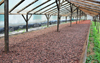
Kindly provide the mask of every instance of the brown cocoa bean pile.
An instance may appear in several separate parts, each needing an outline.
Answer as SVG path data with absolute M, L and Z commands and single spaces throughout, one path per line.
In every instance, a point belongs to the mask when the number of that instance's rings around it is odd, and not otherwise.
M 86 35 L 87 36 L 90 25 L 90 20 L 85 20 L 87 21 L 81 21 L 81 23 L 76 24 L 76 22 L 73 22 L 72 27 L 70 27 L 70 24 L 66 23 L 68 24 L 61 24 L 60 27 L 60 32 L 58 32 L 56 31 L 57 27 L 55 26 L 40 30 L 34 31 L 33 31 L 26 33 L 15 35 L 9 37 L 9 46 L 10 52 L 6 54 L 4 52 L 4 38 L 1 38 L 0 41 L 0 63 L 79 63 L 80 57 L 83 51 L 82 50 L 86 39 Z

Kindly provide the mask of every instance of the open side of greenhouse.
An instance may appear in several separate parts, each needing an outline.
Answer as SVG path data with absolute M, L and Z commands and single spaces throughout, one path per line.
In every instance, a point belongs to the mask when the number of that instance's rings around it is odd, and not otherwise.
M 52 62 L 57 63 L 61 62 L 63 63 L 63 61 L 66 62 L 71 63 L 71 61 L 75 63 L 79 63 L 84 61 L 82 57 L 84 56 L 85 52 L 85 47 L 87 44 L 88 36 L 89 32 L 90 20 L 87 20 L 87 14 L 92 16 L 94 17 L 94 21 L 99 15 L 99 20 L 97 21 L 100 21 L 100 1 L 96 0 L 97 1 L 93 0 L 43 0 L 43 2 L 38 4 L 36 3 L 40 1 L 40 0 L 29 1 L 28 3 L 26 0 L 19 0 L 19 2 L 14 2 L 14 7 L 13 5 L 11 9 L 9 9 L 10 3 L 9 5 L 10 0 L 3 0 L 0 2 L 0 6 L 4 4 L 4 12 L 3 10 L 0 14 L 4 14 L 4 27 L 5 31 L 4 34 L 5 34 L 4 38 L 0 39 L 0 43 L 3 42 L 5 43 L 4 50 L 8 55 L 9 57 L 9 54 L 14 53 L 19 54 L 21 57 L 22 52 L 20 51 L 21 52 L 17 51 L 17 53 L 14 48 L 13 50 L 12 47 L 16 48 L 15 47 L 19 50 L 23 50 L 24 45 L 26 45 L 25 48 L 26 50 L 24 52 L 29 51 L 29 47 L 32 53 L 32 51 L 34 52 L 27 57 L 29 61 L 29 56 L 33 55 L 32 54 L 37 56 L 37 57 L 33 56 L 33 58 L 36 60 L 30 61 L 32 62 L 34 61 L 34 63 L 41 62 L 45 63 L 46 62 Z M 47 27 L 49 24 L 49 20 L 51 16 L 57 16 L 57 30 L 55 33 L 55 27 L 51 27 L 43 30 L 39 30 L 35 32 L 32 32 L 28 32 L 28 22 L 30 19 L 32 15 L 45 15 L 47 19 Z M 22 16 L 26 23 L 26 31 L 27 33 L 21 35 L 13 36 L 9 38 L 9 15 L 22 15 Z M 64 25 L 59 25 L 61 16 L 65 16 L 67 18 L 69 15 L 70 17 L 70 27 L 68 27 L 68 24 Z M 70 48 L 69 47 L 73 46 L 73 48 L 75 44 L 78 44 L 78 46 L 82 46 L 80 48 L 81 51 L 78 51 L 80 55 L 79 56 L 79 57 L 74 56 L 74 57 L 72 57 L 72 53 L 74 55 L 75 52 L 71 52 L 75 49 Z M 9 45 L 10 41 L 12 43 L 17 41 L 18 39 L 18 44 L 16 43 L 18 45 L 12 46 L 11 43 L 9 48 Z M 76 22 L 72 22 L 72 17 L 77 17 L 77 21 Z M 60 56 L 59 54 L 63 55 L 64 51 L 66 53 L 65 56 L 67 56 L 70 58 Z M 19 61 L 19 62 L 20 63 L 24 62 L 25 59 L 23 59 Z M 38 32 L 41 33 L 36 36 L 32 36 L 36 34 L 33 33 L 35 33 L 37 34 Z M 82 15 L 83 16 L 85 16 L 84 20 L 81 20 Z M 18 62 L 18 61 L 13 59 L 10 61 Z M 27 2 L 27 3 L 26 6 L 23 6 L 25 2 Z M 38 5 L 33 7 L 31 6 L 35 4 L 37 4 Z M 48 47 L 47 50 L 42 50 L 45 49 L 46 49 L 46 45 Z M 9 51 L 13 51 L 14 50 L 15 52 L 12 52 L 8 53 Z M 43 38 L 43 36 L 48 38 L 47 39 Z M 82 37 L 84 39 L 81 43 Z M 67 33 L 67 31 L 70 34 L 69 36 Z M 77 43 L 74 43 L 75 39 Z M 7 56 L 3 54 L 5 58 Z M 60 48 L 60 46 L 62 50 L 59 50 Z M 68 53 L 70 55 L 66 55 L 67 53 Z M 54 42 L 55 43 L 50 43 L 50 42 Z M 44 57 L 42 58 L 44 59 L 40 58 L 39 57 Z M 20 47 L 22 48 L 18 48 L 16 47 Z M 57 57 L 53 57 L 53 55 L 55 56 Z M 15 59 L 15 55 L 13 58 Z M 10 57 L 7 61 L 9 61 Z M 63 49 L 64 49 L 66 50 L 63 51 Z M 42 56 L 42 54 L 44 55 L 45 56 Z M 47 55 L 50 54 L 51 56 Z M 73 38 L 77 37 L 76 38 L 76 39 Z M 12 40 L 12 41 L 10 40 L 11 38 Z M 29 44 L 27 43 L 28 41 L 29 43 Z M 78 50 L 80 49 L 76 48 Z M 72 51 L 69 50 L 72 49 Z M 26 55 L 28 54 L 26 53 L 25 53 Z M 70 54 L 69 53 L 71 53 L 71 57 Z M 6 60 L 3 61 L 6 62 Z M 67 39 L 69 38 L 70 40 Z M 71 43 L 72 45 L 69 44 Z M 63 47 L 65 46 L 66 48 Z M 51 59 L 54 58 L 56 59 Z M 77 34 L 76 32 L 77 30 Z M 54 37 L 53 35 L 54 33 Z M 64 36 L 65 34 L 65 38 Z M 20 41 L 19 39 L 21 39 Z M 77 45 L 75 46 L 77 47 Z M 57 50 L 56 48 L 57 46 Z M 66 52 L 68 51 L 70 52 Z M 39 53 L 40 51 L 41 53 Z M 1 52 L 0 54 L 2 54 Z M 12 54 L 11 56 L 13 56 Z M 77 58 L 73 58 L 75 57 Z M 1 62 L 3 62 L 2 60 Z M 79 18 L 81 19 L 78 19 Z M 21 36 L 23 37 L 20 37 Z M 17 39 L 14 39 L 15 38 Z M 27 40 L 24 40 L 25 39 Z M 54 39 L 56 40 L 53 40 Z M 42 41 L 39 41 L 40 40 Z M 19 43 L 20 42 L 22 43 Z M 26 43 L 23 43 L 24 42 Z M 36 43 L 37 42 L 39 43 Z M 44 47 L 45 45 L 45 48 Z M 34 48 L 35 47 L 37 48 Z M 40 47 L 42 48 L 39 48 Z M 49 48 L 51 49 L 48 49 Z M 55 49 L 52 49 L 53 48 Z M 33 49 L 35 50 L 32 50 Z M 45 52 L 46 51 L 48 52 Z M 53 52 L 55 53 L 52 53 Z M 47 56 L 49 57 L 46 57 Z M 32 60 L 32 57 L 31 58 Z M 63 58 L 65 59 L 62 59 Z

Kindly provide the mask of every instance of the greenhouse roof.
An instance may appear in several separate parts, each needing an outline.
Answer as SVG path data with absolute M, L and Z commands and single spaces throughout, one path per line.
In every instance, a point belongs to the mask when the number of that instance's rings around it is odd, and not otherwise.
M 12 15 L 10 14 L 15 15 L 23 15 L 21 14 L 26 15 L 27 13 L 30 14 L 44 15 L 48 14 L 47 15 L 49 14 L 50 15 L 57 15 L 57 9 L 56 0 L 29 0 L 31 1 L 27 0 L 9 0 L 9 14 Z M 70 3 L 74 4 L 73 5 L 73 10 L 72 8 L 73 12 L 74 15 L 72 16 L 76 16 L 77 14 L 76 9 L 77 11 L 77 7 L 78 8 L 84 12 L 86 14 L 88 14 L 92 16 L 98 15 L 100 12 L 100 1 L 98 0 L 60 0 L 60 15 L 63 16 L 69 16 L 71 13 L 70 7 Z M 3 0 L 0 2 L 0 6 L 3 6 L 4 0 Z M 3 7 L 1 12 L 0 10 L 0 14 L 4 14 L 4 12 Z

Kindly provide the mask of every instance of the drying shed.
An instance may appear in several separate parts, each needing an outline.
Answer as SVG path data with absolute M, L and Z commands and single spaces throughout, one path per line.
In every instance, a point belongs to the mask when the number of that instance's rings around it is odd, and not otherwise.
M 26 23 L 26 30 L 28 33 L 28 22 L 32 15 L 45 15 L 47 17 L 48 23 L 50 18 L 53 15 L 58 16 L 57 21 L 57 31 L 59 31 L 59 27 L 60 17 L 63 16 L 67 17 L 70 16 L 70 26 L 72 26 L 72 17 L 77 17 L 77 20 L 83 16 L 87 17 L 87 13 L 88 14 L 92 16 L 97 16 L 98 14 L 100 19 L 100 1 L 96 0 L 43 0 L 43 2 L 38 4 L 36 3 L 41 1 L 42 0 L 17 0 L 20 2 L 15 2 L 13 1 L 15 0 L 2 0 L 0 3 L 0 7 L 3 3 L 4 5 L 4 12 L 3 10 L 0 14 L 4 14 L 4 18 L 5 16 L 4 20 L 6 21 L 4 21 L 5 25 L 4 23 L 5 33 L 5 51 L 6 53 L 9 52 L 9 15 L 22 15 L 22 16 Z M 14 2 L 14 7 L 13 5 L 12 7 L 11 5 L 11 4 L 8 3 L 12 1 L 13 3 Z M 10 10 L 9 7 L 10 5 L 12 8 Z M 37 6 L 34 6 L 34 4 L 37 4 Z M 27 3 L 25 6 L 25 3 L 26 1 Z M 28 3 L 27 1 L 29 1 Z M 30 14 L 30 18 L 29 16 Z M 77 24 L 77 21 L 76 22 Z

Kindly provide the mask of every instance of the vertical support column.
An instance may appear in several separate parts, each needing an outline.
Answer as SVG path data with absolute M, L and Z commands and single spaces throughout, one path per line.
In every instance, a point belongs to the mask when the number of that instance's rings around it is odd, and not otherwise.
M 99 22 L 98 23 L 100 24 L 100 12 L 99 15 Z M 100 25 L 97 27 L 99 27 L 100 30 Z M 100 34 L 100 31 L 99 32 Z
M 5 52 L 8 53 L 9 51 L 9 0 L 4 0 L 4 26 L 5 31 L 4 34 L 5 32 L 4 36 L 5 46 Z
M 83 21 L 85 21 L 85 14 L 83 12 L 83 18 L 84 16 Z
M 26 16 L 26 32 L 28 32 L 28 13 Z
M 79 24 L 81 20 L 81 9 L 80 11 L 80 17 Z
M 85 22 L 85 13 L 83 13 L 84 19 Z
M 67 21 L 67 15 L 66 17 L 66 23 Z
M 86 21 L 87 19 L 87 13 L 86 15 Z
M 85 12 L 84 14 L 84 22 L 85 20 Z
M 57 32 L 59 32 L 59 28 L 60 16 L 60 0 L 56 0 L 56 2 L 58 13 L 57 25 Z
M 83 15 L 83 11 L 81 12 L 82 16 L 81 14 L 82 17 L 81 18 L 83 22 L 83 17 L 82 19 Z
M 78 17 L 78 7 L 77 9 L 77 18 L 76 23 L 77 25 Z
M 22 16 L 24 19 L 26 23 L 26 32 L 28 32 L 28 22 L 30 19 L 32 15 L 32 13 L 28 19 L 28 12 L 26 15 L 26 20 L 23 14 L 22 15 Z
M 49 27 L 49 20 L 51 16 L 52 15 L 45 15 L 47 19 L 47 27 Z
M 59 16 L 59 24 L 62 22 L 60 21 L 62 16 Z
M 94 16 L 94 17 L 95 27 L 96 25 L 96 16 Z
M 72 4 L 70 2 L 70 8 L 71 12 L 70 23 L 70 28 L 72 25 L 72 16 L 73 12 L 72 8 Z
M 99 14 L 99 21 L 100 19 L 100 12 Z
M 84 20 L 86 20 L 86 14 L 84 12 Z

